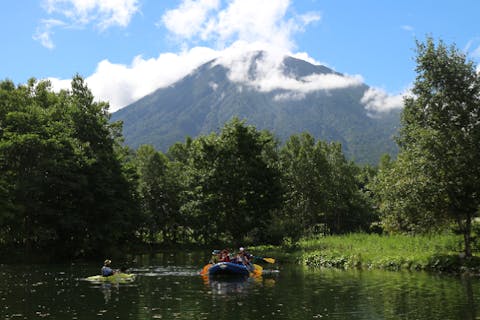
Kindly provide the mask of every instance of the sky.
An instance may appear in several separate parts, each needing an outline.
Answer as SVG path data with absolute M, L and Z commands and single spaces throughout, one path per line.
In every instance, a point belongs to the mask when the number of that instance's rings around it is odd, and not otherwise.
M 23 0 L 19 1 L 3 1 L 0 13 L 0 80 L 10 79 L 17 84 L 25 83 L 29 78 L 49 79 L 55 89 L 68 88 L 70 80 L 76 73 L 85 78 L 89 87 L 98 100 L 109 101 L 112 113 L 159 88 L 167 86 L 180 79 L 202 64 L 214 59 L 229 67 L 231 80 L 246 82 L 246 70 L 242 69 L 254 50 L 265 50 L 269 52 L 259 69 L 263 75 L 250 84 L 259 90 L 290 89 L 299 94 L 279 98 L 301 99 L 304 94 L 313 90 L 328 90 L 365 83 L 371 87 L 362 100 L 367 108 L 378 111 L 401 107 L 402 95 L 406 94 L 415 79 L 415 40 L 424 41 L 428 36 L 454 45 L 476 64 L 480 61 L 480 25 L 478 21 L 480 0 L 439 1 L 422 0 L 229 0 Z M 284 54 L 327 66 L 343 75 L 337 76 L 305 78 L 301 81 L 286 78 L 279 71 Z

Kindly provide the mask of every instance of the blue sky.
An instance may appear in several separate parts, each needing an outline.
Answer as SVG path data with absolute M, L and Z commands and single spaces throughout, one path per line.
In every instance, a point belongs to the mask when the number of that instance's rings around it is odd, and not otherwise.
M 100 99 L 110 101 L 112 112 L 160 87 L 169 85 L 204 62 L 220 57 L 239 57 L 241 53 L 253 49 L 267 49 L 280 54 L 291 54 L 316 63 L 324 64 L 347 76 L 346 82 L 338 85 L 354 85 L 361 81 L 376 89 L 371 93 L 372 107 L 380 104 L 398 106 L 399 96 L 409 89 L 415 77 L 415 39 L 422 40 L 429 36 L 454 44 L 476 63 L 480 60 L 480 25 L 478 21 L 480 1 L 474 0 L 445 1 L 409 0 L 397 1 L 313 0 L 181 0 L 28 0 L 24 1 L 3 1 L 0 13 L 0 39 L 2 46 L 0 53 L 0 79 L 10 79 L 17 83 L 24 83 L 30 77 L 51 79 L 55 88 L 65 87 L 76 72 L 85 77 L 94 94 Z M 271 76 L 256 84 L 260 90 L 269 90 L 285 80 Z M 281 87 L 295 86 L 299 90 L 309 90 L 286 81 Z M 238 71 L 228 60 L 225 64 Z M 332 83 L 340 79 L 326 79 Z

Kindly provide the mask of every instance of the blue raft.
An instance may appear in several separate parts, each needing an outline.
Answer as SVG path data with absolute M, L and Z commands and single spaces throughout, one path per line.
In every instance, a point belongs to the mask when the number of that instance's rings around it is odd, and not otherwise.
M 250 272 L 254 271 L 253 270 L 242 264 L 238 264 L 230 262 L 220 262 L 213 265 L 208 269 L 208 273 L 210 276 L 217 275 L 230 275 L 249 276 Z

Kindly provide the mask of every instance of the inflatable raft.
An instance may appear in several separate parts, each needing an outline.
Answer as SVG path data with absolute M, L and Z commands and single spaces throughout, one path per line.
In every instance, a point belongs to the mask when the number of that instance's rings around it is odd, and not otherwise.
M 253 271 L 253 268 L 250 268 L 242 264 L 238 264 L 229 262 L 221 262 L 215 264 L 210 267 L 208 271 L 209 275 L 232 275 L 249 276 L 250 272 Z
M 256 264 L 247 266 L 246 265 L 229 262 L 221 262 L 214 264 L 209 264 L 204 267 L 201 272 L 202 275 L 216 276 L 217 275 L 227 275 L 248 276 L 252 275 L 253 276 L 257 276 L 262 274 L 262 267 Z

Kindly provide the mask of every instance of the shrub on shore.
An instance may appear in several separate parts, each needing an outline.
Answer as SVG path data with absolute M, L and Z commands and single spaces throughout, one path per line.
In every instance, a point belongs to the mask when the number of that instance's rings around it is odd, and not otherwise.
M 480 274 L 480 257 L 476 256 L 469 258 L 464 258 L 462 254 L 462 240 L 461 236 L 450 234 L 417 236 L 399 235 L 384 236 L 373 234 L 350 234 L 348 235 L 320 237 L 301 240 L 298 244 L 302 254 L 300 259 L 303 264 L 312 267 L 329 267 L 347 269 L 353 268 L 366 269 L 402 270 L 420 270 L 459 273 L 467 272 Z

